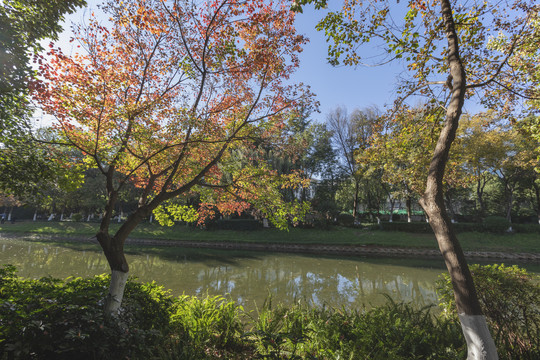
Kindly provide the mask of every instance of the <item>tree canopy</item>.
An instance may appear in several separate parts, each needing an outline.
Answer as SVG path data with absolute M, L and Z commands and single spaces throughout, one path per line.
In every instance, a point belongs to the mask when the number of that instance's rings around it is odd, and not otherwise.
M 0 191 L 18 194 L 29 193 L 39 191 L 37 184 L 48 178 L 55 178 L 55 166 L 47 160 L 43 152 L 36 148 L 30 137 L 30 129 L 28 121 L 33 111 L 28 98 L 28 87 L 35 75 L 35 71 L 32 67 L 31 60 L 42 49 L 40 42 L 47 38 L 55 39 L 62 30 L 61 23 L 65 14 L 74 12 L 76 8 L 85 4 L 84 0 L 10 0 L 2 2 L 0 9 Z

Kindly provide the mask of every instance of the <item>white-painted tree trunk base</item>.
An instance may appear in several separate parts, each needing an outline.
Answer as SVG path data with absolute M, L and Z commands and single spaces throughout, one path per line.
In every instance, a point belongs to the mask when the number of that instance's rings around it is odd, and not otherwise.
M 108 314 L 113 315 L 117 313 L 121 305 L 125 288 L 129 274 L 127 272 L 123 272 L 115 270 L 112 271 L 110 286 L 108 295 L 105 304 L 105 313 Z
M 494 341 L 489 331 L 484 315 L 473 315 L 459 314 L 462 330 L 467 344 L 468 352 L 467 360 L 497 360 L 499 359 Z

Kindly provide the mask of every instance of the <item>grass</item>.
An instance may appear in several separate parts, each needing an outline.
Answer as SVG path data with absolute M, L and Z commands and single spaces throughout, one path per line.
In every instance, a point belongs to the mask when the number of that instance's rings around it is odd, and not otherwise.
M 392 231 L 368 230 L 335 226 L 329 230 L 292 228 L 288 231 L 269 229 L 254 231 L 215 230 L 209 231 L 178 225 L 171 227 L 163 227 L 157 224 L 142 223 L 130 234 L 130 238 L 157 239 L 175 241 L 237 242 L 289 243 L 308 244 L 370 245 L 394 247 L 437 249 L 437 245 L 434 235 Z M 540 252 L 540 244 L 538 240 L 538 234 L 526 234 L 522 233 L 512 234 L 498 234 L 471 232 L 466 232 L 457 235 L 464 250 L 477 251 L 524 252 L 536 253 Z M 98 223 L 70 222 L 19 222 L 14 224 L 0 224 L 0 233 L 37 234 L 76 237 L 92 237 L 97 233 Z M 110 231 L 115 231 L 119 225 L 113 224 Z

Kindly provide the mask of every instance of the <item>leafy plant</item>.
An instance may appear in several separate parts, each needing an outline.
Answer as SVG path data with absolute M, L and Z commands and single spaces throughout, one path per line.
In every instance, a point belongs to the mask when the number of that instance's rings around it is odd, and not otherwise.
M 489 232 L 496 233 L 504 233 L 510 228 L 511 224 L 505 217 L 497 216 L 487 216 L 483 221 L 483 226 L 484 230 Z
M 481 306 L 490 326 L 501 357 L 509 359 L 540 359 L 540 278 L 516 266 L 506 266 L 502 264 L 484 265 L 471 265 L 471 270 L 477 290 Z M 447 274 L 443 274 L 437 285 L 437 291 L 439 295 L 440 305 L 448 317 L 456 318 L 453 293 L 450 280 Z
M 47 359 L 120 359 L 128 357 L 134 359 L 145 359 L 151 356 L 160 345 L 164 344 L 170 331 L 169 317 L 171 303 L 170 296 L 155 284 L 139 284 L 129 280 L 127 285 L 125 302 L 117 318 L 106 317 L 103 312 L 103 304 L 108 288 L 108 276 L 103 275 L 88 279 L 70 278 L 65 281 L 49 278 L 43 278 L 36 280 L 18 278 L 12 265 L 0 269 L 0 353 L 4 354 L 0 359 L 26 359 L 30 358 Z

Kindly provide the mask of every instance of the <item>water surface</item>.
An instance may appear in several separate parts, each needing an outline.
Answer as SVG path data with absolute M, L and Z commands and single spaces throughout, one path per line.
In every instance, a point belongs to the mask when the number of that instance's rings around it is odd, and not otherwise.
M 276 301 L 288 304 L 301 300 L 310 304 L 352 308 L 381 304 L 386 300 L 385 294 L 396 300 L 413 301 L 419 305 L 436 304 L 435 282 L 444 268 L 441 260 L 370 259 L 355 257 L 330 257 L 310 255 L 183 248 L 170 248 L 165 251 L 142 247 L 127 249 L 131 275 L 142 281 L 155 281 L 171 291 L 175 295 L 226 295 L 249 308 L 260 306 L 269 295 Z M 86 277 L 109 272 L 108 264 L 98 245 L 56 245 L 40 242 L 0 238 L 0 264 L 11 264 L 17 266 L 19 276 L 34 278 L 49 276 L 58 278 L 75 277 Z

